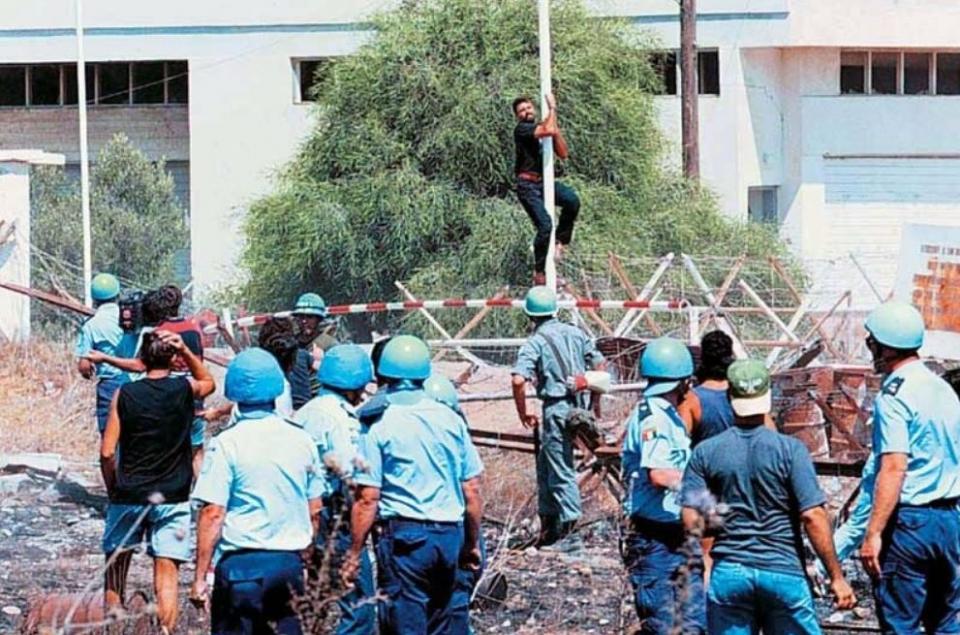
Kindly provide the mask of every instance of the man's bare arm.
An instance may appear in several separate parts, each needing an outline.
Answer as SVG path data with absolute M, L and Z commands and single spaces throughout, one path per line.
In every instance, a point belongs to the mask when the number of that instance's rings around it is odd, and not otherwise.
M 185 344 L 179 334 L 160 330 L 155 332 L 162 338 L 164 342 L 174 347 L 187 366 L 192 376 L 191 385 L 195 398 L 201 399 L 213 393 L 215 389 L 214 379 L 199 357 L 194 354 Z
M 876 478 L 872 511 L 861 551 L 861 560 L 868 573 L 876 578 L 880 575 L 879 557 L 882 546 L 882 534 L 899 501 L 908 463 L 908 456 L 903 453 L 890 453 L 879 456 L 880 465 Z
M 683 475 L 680 470 L 665 468 L 656 468 L 647 470 L 649 480 L 654 486 L 675 491 L 679 490 Z
M 527 413 L 527 399 L 526 395 L 527 379 L 520 375 L 514 374 L 512 377 L 511 384 L 514 402 L 518 417 L 523 425 L 528 428 L 535 428 L 539 423 L 539 419 L 536 415 Z
M 116 451 L 120 434 L 120 422 L 118 412 L 118 401 L 119 391 L 117 391 L 112 399 L 105 429 L 101 442 L 100 455 L 100 467 L 105 486 L 109 493 L 114 487 L 116 482 Z
M 124 358 L 106 354 L 99 351 L 91 351 L 83 358 L 89 363 L 105 363 L 127 372 L 140 373 L 145 372 L 146 368 L 142 361 L 138 358 Z
M 838 559 L 836 554 L 831 532 L 828 514 L 823 506 L 818 506 L 802 512 L 801 517 L 807 534 L 814 550 L 826 568 L 830 578 L 830 587 L 835 596 L 837 608 L 842 609 L 852 608 L 856 602 L 856 598 L 851 588 L 845 579 Z
M 379 488 L 361 485 L 357 487 L 353 504 L 351 510 L 351 545 L 345 556 L 340 570 L 341 580 L 348 588 L 352 586 L 360 569 L 360 559 L 368 536 L 376 520 L 380 496 Z
M 483 501 L 481 489 L 481 477 L 476 477 L 462 482 L 462 487 L 466 505 L 465 521 L 466 537 L 464 545 L 464 550 L 469 556 L 467 564 L 473 568 L 480 569 L 480 550 L 479 546 L 483 506 Z
M 702 516 L 696 508 L 683 507 L 681 515 L 684 528 L 687 533 L 698 537 L 704 535 L 704 521 Z

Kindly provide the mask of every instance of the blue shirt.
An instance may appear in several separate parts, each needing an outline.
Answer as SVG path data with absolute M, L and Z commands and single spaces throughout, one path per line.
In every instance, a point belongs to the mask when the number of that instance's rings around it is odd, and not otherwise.
M 690 441 L 685 425 L 674 407 L 660 396 L 640 400 L 628 419 L 622 454 L 622 474 L 628 485 L 624 503 L 624 511 L 627 516 L 661 522 L 674 523 L 679 522 L 680 508 L 676 492 L 653 485 L 649 479 L 649 469 L 670 469 L 684 471 L 690 456 Z
M 725 561 L 759 569 L 803 576 L 802 539 L 800 531 L 801 513 L 826 503 L 826 498 L 818 484 L 812 460 L 807 449 L 799 440 L 773 431 L 761 425 L 750 428 L 736 426 L 701 443 L 694 451 L 683 477 L 681 499 L 683 506 L 703 511 L 710 496 L 725 507 L 722 526 L 717 532 L 711 554 L 716 562 Z
M 270 412 L 242 412 L 236 424 L 217 435 L 206 450 L 202 469 L 191 498 L 227 508 L 218 550 L 224 552 L 246 549 L 295 551 L 306 548 L 314 538 L 308 504 L 308 500 L 321 498 L 326 492 L 323 468 L 313 440 L 302 429 Z
M 294 421 L 300 423 L 316 444 L 318 452 L 326 467 L 332 490 L 338 490 L 343 486 L 341 479 L 352 479 L 354 472 L 361 427 L 354 408 L 342 395 L 321 388 L 320 394 L 305 404 L 294 416 Z
M 595 368 L 603 362 L 603 357 L 596 348 L 594 342 L 580 329 L 553 318 L 539 325 L 535 332 L 520 349 L 512 374 L 521 376 L 530 381 L 536 381 L 537 395 L 542 399 L 564 398 L 570 394 L 565 380 L 570 376 L 581 374 L 589 368 Z M 562 364 L 545 338 L 549 338 L 563 357 Z
M 902 504 L 921 505 L 943 499 L 960 497 L 960 401 L 949 384 L 926 367 L 919 359 L 902 366 L 885 378 L 874 406 L 873 450 L 877 457 L 889 453 L 908 454 L 908 464 L 900 498 Z
M 356 472 L 355 480 L 359 485 L 380 488 L 379 514 L 383 519 L 396 517 L 439 522 L 457 522 L 462 520 L 465 510 L 462 482 L 480 476 L 483 467 L 463 419 L 448 407 L 428 397 L 422 389 L 390 392 L 389 405 L 380 419 L 360 439 L 360 456 L 364 469 Z
M 75 348 L 75 355 L 80 358 L 93 350 L 115 357 L 125 357 L 132 356 L 136 338 L 125 333 L 119 325 L 119 305 L 114 302 L 100 304 L 93 316 L 86 320 L 80 328 Z M 96 365 L 96 376 L 100 379 L 115 378 L 124 372 L 110 364 L 102 363 Z

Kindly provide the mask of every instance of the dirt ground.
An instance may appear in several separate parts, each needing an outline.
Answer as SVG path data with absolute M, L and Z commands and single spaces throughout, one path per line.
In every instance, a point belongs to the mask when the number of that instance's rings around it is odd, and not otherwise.
M 24 346 L 0 345 L 0 453 L 40 452 L 60 454 L 62 466 L 59 476 L 25 472 L 10 491 L 0 490 L 0 633 L 14 632 L 23 619 L 33 598 L 99 589 L 103 557 L 99 548 L 105 501 L 96 464 L 98 438 L 92 416 L 93 386 L 76 376 L 68 347 L 52 344 Z M 488 571 L 501 573 L 507 582 L 502 602 L 481 601 L 472 612 L 476 633 L 629 633 L 635 625 L 632 597 L 618 552 L 617 503 L 603 487 L 592 488 L 585 499 L 585 558 L 575 561 L 529 549 L 510 549 L 506 546 L 535 531 L 533 499 L 535 488 L 532 456 L 492 449 L 482 449 L 487 474 L 485 484 L 487 507 L 485 533 L 491 554 Z M 508 432 L 521 432 L 508 401 L 467 405 L 471 424 Z M 818 607 L 831 632 L 855 632 L 873 623 L 869 609 L 834 615 L 825 601 Z M 502 369 L 483 370 L 464 388 L 465 392 L 505 391 Z M 141 554 L 133 561 L 129 589 L 150 592 L 150 560 Z M 205 617 L 184 602 L 178 633 L 205 632 Z M 861 598 L 868 595 L 859 565 L 846 563 Z M 836 498 L 850 484 L 827 478 L 822 485 Z M 194 571 L 189 564 L 181 570 L 182 598 Z M 463 366 L 443 363 L 443 371 L 454 377 Z

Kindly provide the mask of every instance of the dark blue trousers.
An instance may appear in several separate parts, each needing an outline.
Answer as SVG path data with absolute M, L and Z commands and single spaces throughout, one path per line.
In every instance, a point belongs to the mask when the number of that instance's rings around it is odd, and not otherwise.
M 387 597 L 379 606 L 380 635 L 462 635 L 463 631 L 455 630 L 452 605 L 457 577 L 459 556 L 463 545 L 464 531 L 462 523 L 435 523 L 394 519 L 384 523 L 376 546 L 379 591 Z
M 456 633 L 468 634 L 473 633 L 470 623 L 469 605 L 474 591 L 482 576 L 486 563 L 487 556 L 485 543 L 481 534 L 480 539 L 481 561 L 481 568 L 478 572 L 458 567 L 453 595 L 451 601 L 451 632 Z
M 96 416 L 99 433 L 102 435 L 105 429 L 110 408 L 113 397 L 116 392 L 123 384 L 127 382 L 128 377 L 124 372 L 116 376 L 100 379 L 97 384 L 96 391 Z
M 340 616 L 336 631 L 336 635 L 366 635 L 376 632 L 376 607 L 372 599 L 375 594 L 372 563 L 368 552 L 365 549 L 361 555 L 359 572 L 353 589 L 337 600 Z M 334 573 L 339 577 L 339 564 L 351 546 L 352 539 L 349 522 L 341 521 L 334 539 L 333 554 L 334 562 L 337 563 Z M 320 554 L 325 553 L 328 536 L 332 533 L 335 522 L 333 510 L 335 506 L 324 500 L 324 507 L 321 517 L 321 526 L 316 543 Z M 349 516 L 349 506 L 340 512 Z
M 921 624 L 927 633 L 960 633 L 960 515 L 955 504 L 946 504 L 940 507 L 920 507 L 900 506 L 888 523 L 884 536 L 884 545 L 880 556 L 882 576 L 874 588 L 878 618 L 884 633 L 911 634 L 923 632 Z
M 215 635 L 264 635 L 276 633 L 284 635 L 302 635 L 300 620 L 291 605 L 293 594 L 303 594 L 303 568 L 299 553 L 278 551 L 241 551 L 225 553 L 216 566 L 214 587 L 211 600 L 211 632 Z
M 536 235 L 534 241 L 535 273 L 544 273 L 548 253 L 552 223 L 544 204 L 543 195 L 543 184 L 521 179 L 517 179 L 518 199 L 536 228 Z M 580 209 L 580 201 L 575 190 L 571 187 L 555 180 L 555 203 L 559 211 L 559 220 L 556 233 L 556 242 L 566 245 L 571 242 L 575 223 Z
M 624 559 L 635 595 L 635 605 L 641 624 L 639 633 L 653 635 L 667 635 L 673 632 L 675 624 L 680 627 L 679 632 L 693 634 L 706 632 L 706 616 L 702 561 L 699 545 L 694 546 L 691 553 L 684 549 L 684 533 L 682 525 L 660 523 L 634 518 L 624 540 Z

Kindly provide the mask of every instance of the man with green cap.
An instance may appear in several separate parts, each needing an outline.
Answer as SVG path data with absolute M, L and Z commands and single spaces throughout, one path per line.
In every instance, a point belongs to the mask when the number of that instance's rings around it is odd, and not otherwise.
M 517 414 L 523 426 L 539 433 L 539 445 L 536 460 L 539 517 L 541 525 L 538 546 L 548 547 L 562 540 L 556 548 L 561 551 L 577 552 L 581 544 L 572 533 L 581 514 L 581 502 L 573 461 L 573 441 L 567 425 L 567 418 L 573 409 L 586 407 L 583 390 L 589 388 L 586 376 L 589 369 L 602 370 L 605 362 L 594 343 L 583 331 L 556 318 L 557 298 L 553 289 L 537 285 L 526 294 L 524 309 L 533 326 L 533 334 L 521 348 L 512 372 L 512 388 Z M 527 409 L 526 391 L 528 382 L 536 382 L 537 395 L 543 404 L 542 419 Z
M 838 609 L 850 609 L 857 600 L 845 579 L 834 549 L 824 493 L 820 490 L 810 454 L 801 442 L 764 426 L 771 409 L 770 375 L 761 361 L 741 360 L 730 365 L 727 375 L 735 426 L 698 444 L 684 473 L 680 495 L 685 528 L 694 537 L 703 536 L 704 528 L 715 537 L 711 552 L 714 564 L 711 571 L 707 607 L 708 630 L 711 634 L 770 633 L 821 633 L 807 579 L 799 526 L 803 526 L 811 543 L 828 572 Z
M 97 351 L 106 355 L 117 357 L 131 357 L 136 342 L 135 338 L 126 334 L 119 324 L 119 307 L 117 300 L 120 293 L 120 283 L 114 275 L 107 273 L 99 273 L 92 279 L 91 293 L 96 313 L 84 322 L 79 331 L 74 353 L 78 360 L 78 372 L 86 379 L 97 378 L 96 405 L 97 430 L 102 434 L 105 428 L 112 398 L 117 389 L 127 381 L 128 377 L 124 371 L 106 363 L 95 364 L 86 357 L 92 351 Z

